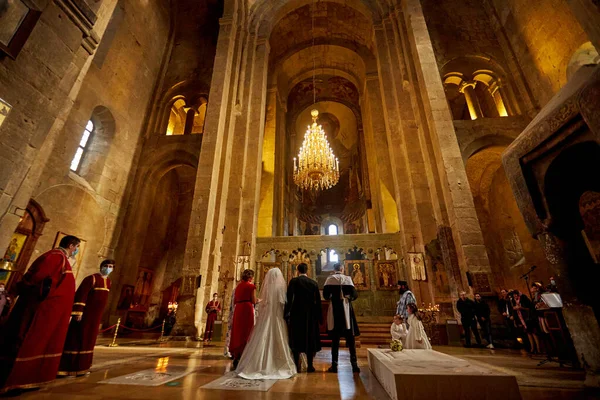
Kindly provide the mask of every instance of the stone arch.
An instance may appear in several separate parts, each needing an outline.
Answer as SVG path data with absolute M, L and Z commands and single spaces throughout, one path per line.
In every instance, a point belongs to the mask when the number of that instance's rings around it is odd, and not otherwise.
M 158 117 L 155 125 L 154 134 L 159 135 L 174 135 L 197 133 L 203 133 L 204 125 L 208 103 L 208 94 L 209 90 L 201 81 L 183 81 L 174 85 L 164 93 L 157 105 L 157 111 Z M 181 129 L 176 129 L 177 125 Z
M 455 120 L 466 119 L 473 119 L 489 117 L 503 117 L 519 114 L 518 106 L 512 88 L 512 83 L 504 68 L 496 61 L 490 57 L 479 55 L 469 55 L 452 59 L 441 68 L 442 76 L 449 106 Z

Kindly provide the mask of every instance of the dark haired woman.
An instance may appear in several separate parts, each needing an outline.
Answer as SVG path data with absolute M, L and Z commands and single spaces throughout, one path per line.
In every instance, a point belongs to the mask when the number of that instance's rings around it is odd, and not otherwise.
M 248 269 L 243 271 L 242 280 L 236 287 L 234 293 L 234 311 L 229 349 L 234 360 L 233 365 L 235 370 L 244 350 L 254 325 L 254 306 L 257 302 L 255 293 L 256 287 L 253 283 L 254 271 Z
M 408 303 L 407 306 L 409 329 L 406 338 L 404 347 L 407 349 L 422 349 L 431 350 L 432 347 L 429 341 L 423 325 L 421 321 L 422 317 L 415 303 Z

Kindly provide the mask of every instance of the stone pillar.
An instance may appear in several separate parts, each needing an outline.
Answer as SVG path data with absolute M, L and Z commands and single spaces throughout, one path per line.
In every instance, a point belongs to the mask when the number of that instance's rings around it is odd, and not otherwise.
M 389 217 L 389 209 L 386 213 L 388 207 L 384 204 L 381 193 L 383 184 L 393 195 L 394 184 L 391 170 L 390 153 L 389 155 L 385 123 L 382 118 L 373 116 L 379 116 L 383 115 L 383 108 L 379 83 L 379 75 L 368 75 L 366 81 L 366 106 L 364 110 L 365 122 L 366 143 L 368 151 L 367 155 L 369 162 L 373 167 L 368 170 L 373 174 L 371 181 L 371 187 L 375 196 L 373 201 L 376 214 L 376 228 L 378 233 L 385 233 L 390 231 L 389 222 L 385 220 Z M 398 218 L 396 208 L 396 218 Z
M 262 148 L 265 129 L 266 97 L 268 63 L 270 47 L 266 39 L 260 38 L 256 41 L 256 46 L 251 74 L 251 88 L 248 100 L 249 108 L 248 127 L 244 158 L 244 173 L 242 183 L 242 195 L 240 207 L 240 240 L 251 244 L 250 258 L 251 266 L 255 259 L 255 247 L 257 232 L 258 215 L 260 203 L 260 196 L 262 161 Z
M 194 120 L 196 113 L 196 111 L 192 108 L 191 108 L 187 111 L 183 135 L 188 135 L 192 133 L 193 128 L 194 124 Z
M 179 303 L 176 333 L 197 336 L 200 328 L 203 311 L 204 296 L 215 237 L 214 232 L 216 219 L 217 194 L 220 194 L 221 166 L 224 155 L 224 142 L 226 138 L 226 129 L 231 111 L 231 103 L 234 72 L 239 61 L 238 17 L 237 9 L 233 9 L 231 13 L 220 19 L 220 28 L 211 84 L 211 102 L 207 110 L 206 123 L 198 167 L 183 269 L 184 276 L 204 276 L 195 296 Z
M 416 90 L 420 91 L 423 104 L 424 120 L 431 136 L 436 166 L 442 182 L 441 193 L 443 197 L 462 275 L 469 271 L 491 273 L 490 266 L 465 169 L 440 75 L 432 44 L 419 0 L 404 0 L 402 4 L 408 38 L 417 75 Z M 466 275 L 462 278 L 466 282 Z
M 484 117 L 475 89 L 476 82 L 472 81 L 467 82 L 463 81 L 459 87 L 459 91 L 464 94 L 467 104 L 470 115 L 472 120 Z

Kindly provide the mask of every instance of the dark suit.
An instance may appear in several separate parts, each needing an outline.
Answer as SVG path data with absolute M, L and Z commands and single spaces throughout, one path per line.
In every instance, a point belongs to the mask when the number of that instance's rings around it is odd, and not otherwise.
M 481 345 L 481 339 L 477 327 L 476 314 L 475 303 L 473 300 L 466 298 L 465 300 L 459 299 L 457 302 L 457 309 L 461 315 L 461 320 L 465 334 L 465 338 L 466 346 L 471 346 L 471 330 L 472 330 L 476 340 L 479 345 Z
M 319 325 L 322 320 L 321 299 L 318 286 L 316 282 L 306 276 L 300 276 L 290 281 L 287 291 L 287 301 L 284 314 L 289 325 L 289 333 L 290 347 L 293 353 L 295 363 L 299 368 L 299 358 L 301 353 L 307 354 L 308 368 L 312 367 L 312 362 L 314 354 L 321 350 L 320 341 Z

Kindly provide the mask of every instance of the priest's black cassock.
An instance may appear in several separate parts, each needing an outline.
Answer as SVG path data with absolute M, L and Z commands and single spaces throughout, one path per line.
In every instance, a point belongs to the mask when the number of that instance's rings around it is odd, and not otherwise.
M 287 301 L 285 311 L 285 316 L 289 323 L 289 331 L 290 347 L 293 353 L 295 363 L 299 368 L 299 357 L 301 353 L 307 354 L 308 368 L 312 368 L 312 360 L 315 353 L 321 350 L 320 341 L 319 325 L 322 320 L 321 299 L 318 286 L 316 282 L 306 276 L 302 275 L 291 280 L 288 286 L 287 293 Z
M 341 337 L 346 338 L 346 344 L 350 352 L 350 360 L 354 370 L 359 371 L 357 364 L 357 358 L 354 337 L 360 335 L 357 321 L 352 306 L 352 302 L 358 298 L 358 294 L 350 276 L 345 275 L 338 270 L 334 274 L 329 276 L 325 283 L 323 291 L 323 296 L 326 300 L 330 300 L 327 318 L 328 331 L 332 341 L 332 367 L 331 372 L 336 371 L 337 367 L 339 348 L 339 342 Z

